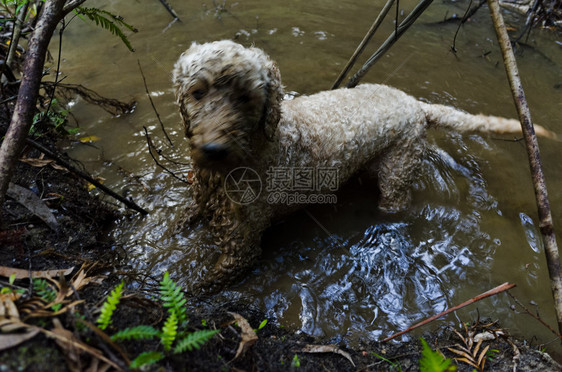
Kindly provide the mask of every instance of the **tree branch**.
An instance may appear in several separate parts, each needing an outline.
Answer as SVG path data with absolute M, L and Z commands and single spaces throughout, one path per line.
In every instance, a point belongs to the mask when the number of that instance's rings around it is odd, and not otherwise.
M 559 331 L 562 335 L 562 278 L 560 270 L 560 260 L 549 203 L 547 190 L 541 163 L 539 147 L 532 122 L 530 112 L 519 76 L 516 62 L 509 37 L 501 14 L 499 5 L 497 0 L 488 0 L 489 7 L 504 61 L 509 82 L 521 124 L 529 160 L 538 211 L 540 229 L 543 237 L 545 252 L 553 296 Z

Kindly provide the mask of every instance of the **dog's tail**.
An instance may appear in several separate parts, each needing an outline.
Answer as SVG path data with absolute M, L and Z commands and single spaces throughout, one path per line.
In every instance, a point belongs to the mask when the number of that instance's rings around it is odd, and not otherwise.
M 452 129 L 457 131 L 466 132 L 474 131 L 484 133 L 509 134 L 522 134 L 521 126 L 518 120 L 504 118 L 495 116 L 477 115 L 468 114 L 454 108 L 437 104 L 430 104 L 422 103 L 422 107 L 425 113 L 430 127 L 439 127 Z M 535 132 L 538 136 L 555 139 L 557 134 L 539 125 L 534 125 Z

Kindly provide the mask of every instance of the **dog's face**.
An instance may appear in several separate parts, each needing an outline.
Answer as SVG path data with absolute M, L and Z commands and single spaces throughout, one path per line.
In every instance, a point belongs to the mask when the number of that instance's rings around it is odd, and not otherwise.
M 177 99 L 185 128 L 185 132 L 190 142 L 192 159 L 199 167 L 220 170 L 227 170 L 251 162 L 255 154 L 255 144 L 264 142 L 272 120 L 277 124 L 279 116 L 272 118 L 271 105 L 279 105 L 279 97 L 272 93 L 272 87 L 280 88 L 280 81 L 272 81 L 272 70 L 278 79 L 278 74 L 274 64 L 260 49 L 246 48 L 229 40 L 200 45 L 194 44 L 180 57 L 175 66 L 173 76 Z

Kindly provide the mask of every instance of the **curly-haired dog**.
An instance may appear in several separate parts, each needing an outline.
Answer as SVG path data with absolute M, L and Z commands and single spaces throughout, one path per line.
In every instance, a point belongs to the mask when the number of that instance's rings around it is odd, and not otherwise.
M 208 274 L 209 283 L 215 285 L 230 279 L 251 265 L 260 252 L 261 234 L 274 220 L 299 206 L 272 200 L 270 191 L 276 182 L 284 182 L 287 191 L 297 190 L 297 186 L 309 185 L 298 190 L 300 194 L 333 192 L 334 185 L 341 185 L 359 170 L 369 168 L 376 171 L 381 195 L 379 205 L 384 211 L 398 211 L 408 206 L 411 196 L 410 185 L 423 158 L 426 146 L 425 133 L 429 127 L 446 128 L 459 131 L 476 131 L 488 133 L 521 133 L 519 121 L 497 117 L 468 114 L 447 106 L 421 102 L 401 91 L 384 85 L 364 84 L 352 89 L 341 89 L 285 100 L 279 72 L 274 62 L 261 49 L 244 47 L 231 41 L 219 41 L 200 45 L 195 43 L 178 59 L 173 72 L 173 80 L 186 134 L 189 140 L 195 176 L 193 186 L 194 200 L 187 213 L 187 222 L 200 217 L 207 223 L 220 247 L 221 254 L 213 269 Z M 252 192 L 253 202 L 245 203 L 229 194 L 229 187 L 239 187 L 241 191 Z M 333 178 L 323 186 L 308 183 L 323 170 L 332 170 L 323 175 Z M 259 177 L 265 187 L 258 196 L 250 181 Z M 249 170 L 245 176 L 239 173 L 226 184 L 229 172 L 241 167 Z M 538 135 L 554 137 L 553 133 L 539 126 L 534 126 Z

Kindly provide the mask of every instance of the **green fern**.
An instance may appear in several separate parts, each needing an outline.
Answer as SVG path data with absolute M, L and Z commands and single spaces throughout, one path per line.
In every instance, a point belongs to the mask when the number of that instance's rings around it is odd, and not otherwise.
M 419 362 L 420 366 L 420 371 L 425 372 L 435 372 L 456 371 L 456 366 L 451 364 L 453 361 L 444 357 L 443 354 L 438 351 L 433 351 L 426 341 L 422 338 L 420 338 L 422 345 L 422 357 Z
M 189 334 L 184 338 L 177 343 L 173 351 L 175 355 L 176 354 L 182 353 L 186 351 L 186 350 L 191 351 L 194 349 L 198 349 L 206 343 L 210 339 L 216 334 L 220 332 L 220 330 L 200 330 Z
M 57 292 L 51 287 L 45 279 L 37 278 L 33 278 L 32 283 L 33 281 L 33 289 L 37 294 L 42 299 L 47 303 L 50 303 L 56 300 Z M 51 309 L 56 312 L 62 307 L 62 304 L 57 304 L 51 305 Z
M 182 291 L 181 287 L 169 278 L 169 274 L 167 271 L 164 275 L 163 279 L 160 283 L 160 289 L 161 299 L 164 301 L 163 306 L 167 308 L 170 313 L 174 313 L 180 325 L 181 325 L 187 321 L 187 310 L 185 306 L 186 300 Z
M 129 366 L 132 369 L 137 369 L 143 366 L 155 363 L 159 361 L 164 358 L 164 354 L 160 352 L 156 352 L 152 351 L 153 352 L 144 352 L 140 354 L 132 361 L 131 362 Z
M 107 11 L 95 8 L 78 7 L 76 11 L 78 15 L 83 15 L 103 28 L 109 31 L 114 35 L 119 37 L 131 52 L 134 52 L 131 43 L 121 29 L 123 27 L 133 32 L 138 32 L 138 30 L 124 21 L 122 17 L 113 14 Z
M 164 325 L 162 329 L 161 342 L 164 347 L 165 351 L 170 351 L 171 347 L 177 336 L 178 322 L 175 312 L 171 312 Z
M 57 295 L 55 291 L 51 287 L 45 279 L 37 278 L 33 278 L 33 289 L 37 294 L 40 297 L 46 302 L 48 303 L 52 302 L 56 299 Z
M 111 340 L 115 341 L 130 340 L 135 339 L 133 340 L 146 339 L 151 339 L 155 337 L 160 335 L 160 331 L 150 326 L 142 325 L 138 326 L 124 329 L 111 336 Z
M 121 282 L 110 294 L 102 306 L 100 315 L 97 320 L 98 326 L 100 329 L 104 330 L 108 327 L 111 322 L 111 318 L 116 308 L 119 303 L 121 298 L 124 285 L 124 282 Z

